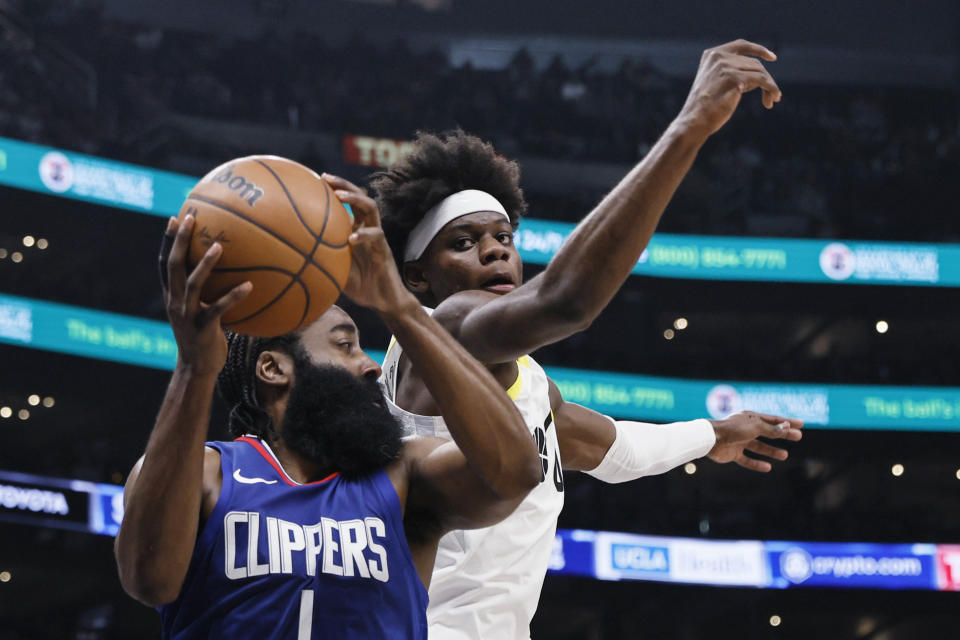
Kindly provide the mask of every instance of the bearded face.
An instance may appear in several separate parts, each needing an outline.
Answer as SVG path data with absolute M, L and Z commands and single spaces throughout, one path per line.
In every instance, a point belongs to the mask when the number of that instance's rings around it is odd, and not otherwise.
M 294 357 L 295 383 L 291 389 L 279 436 L 289 449 L 318 465 L 322 469 L 338 471 L 346 477 L 361 476 L 382 468 L 400 457 L 402 428 L 389 410 L 378 383 L 371 377 L 357 377 L 341 367 L 330 365 L 317 365 L 303 352 Z

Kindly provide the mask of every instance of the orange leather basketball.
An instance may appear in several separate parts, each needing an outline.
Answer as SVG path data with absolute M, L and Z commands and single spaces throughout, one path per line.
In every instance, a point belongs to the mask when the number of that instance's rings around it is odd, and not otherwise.
M 247 279 L 254 285 L 250 294 L 222 317 L 223 326 L 237 332 L 263 337 L 280 335 L 305 327 L 322 314 L 336 301 L 349 276 L 351 257 L 348 239 L 352 229 L 352 217 L 318 174 L 299 163 L 275 156 L 251 156 L 226 162 L 203 177 L 190 192 L 179 213 L 181 221 L 189 213 L 197 218 L 187 261 L 194 266 L 215 241 L 221 244 L 223 253 L 201 292 L 201 300 L 213 301 Z

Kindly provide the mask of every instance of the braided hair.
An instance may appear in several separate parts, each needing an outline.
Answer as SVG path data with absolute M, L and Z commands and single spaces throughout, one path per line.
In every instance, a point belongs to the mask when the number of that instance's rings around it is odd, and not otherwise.
M 218 377 L 217 390 L 230 407 L 228 426 L 230 433 L 235 437 L 251 434 L 270 441 L 277 437 L 271 418 L 260 405 L 257 397 L 256 364 L 262 352 L 274 349 L 282 350 L 295 358 L 306 357 L 298 332 L 275 337 L 265 338 L 254 337 L 225 330 L 228 346 L 227 360 Z

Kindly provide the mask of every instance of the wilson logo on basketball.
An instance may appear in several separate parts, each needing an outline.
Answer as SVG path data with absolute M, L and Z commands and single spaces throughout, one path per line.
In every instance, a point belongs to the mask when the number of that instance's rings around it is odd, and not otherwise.
M 264 195 L 264 191 L 254 183 L 239 175 L 233 175 L 233 167 L 231 166 L 226 168 L 212 177 L 211 181 L 226 185 L 231 190 L 237 193 L 239 197 L 247 202 L 250 206 L 254 206 L 260 198 Z

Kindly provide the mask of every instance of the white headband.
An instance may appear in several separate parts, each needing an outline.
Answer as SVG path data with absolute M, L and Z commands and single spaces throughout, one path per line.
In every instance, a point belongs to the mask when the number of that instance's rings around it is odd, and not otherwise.
M 430 209 L 409 234 L 403 257 L 405 262 L 419 259 L 429 244 L 445 225 L 453 220 L 466 215 L 483 211 L 490 211 L 500 213 L 509 221 L 509 216 L 503 206 L 495 197 L 484 191 L 469 189 L 452 194 Z

